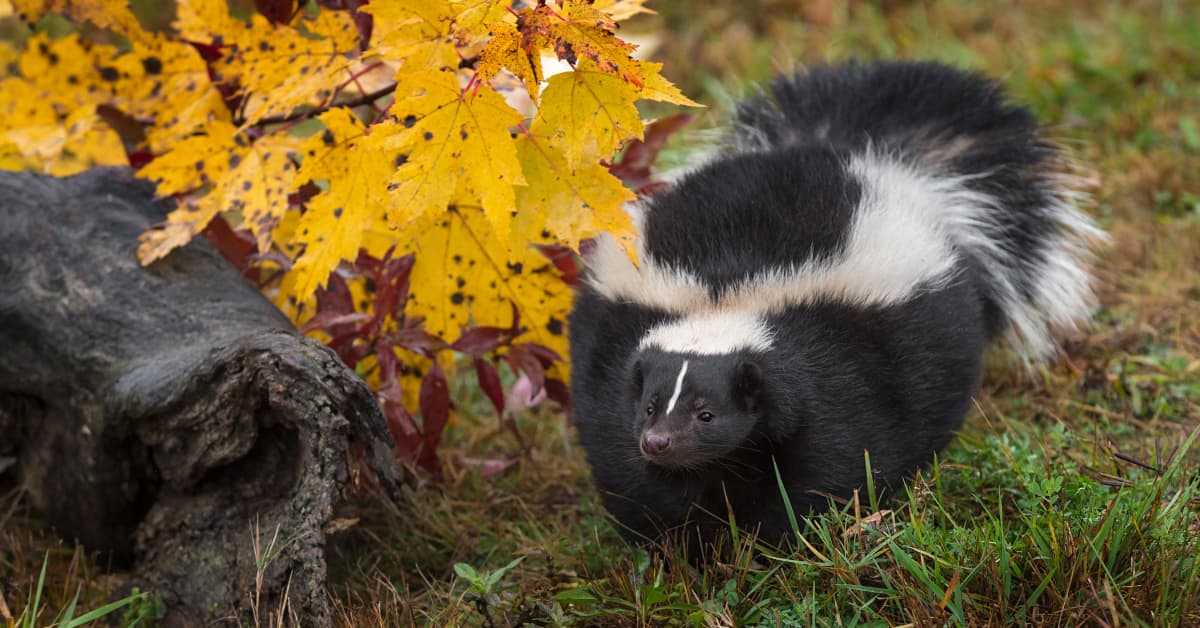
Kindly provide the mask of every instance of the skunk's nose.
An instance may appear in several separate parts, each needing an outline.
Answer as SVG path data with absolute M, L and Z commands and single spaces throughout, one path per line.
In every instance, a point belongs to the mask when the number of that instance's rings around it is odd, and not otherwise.
M 649 454 L 661 454 L 668 450 L 670 446 L 670 440 L 669 436 L 655 433 L 648 433 L 643 436 L 641 443 L 641 447 L 643 451 Z

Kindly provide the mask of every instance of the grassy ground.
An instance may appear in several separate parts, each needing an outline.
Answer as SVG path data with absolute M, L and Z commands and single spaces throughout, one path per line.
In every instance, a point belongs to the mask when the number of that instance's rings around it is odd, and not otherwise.
M 661 557 L 622 545 L 600 506 L 571 428 L 550 408 L 522 414 L 502 428 L 470 389 L 461 389 L 459 421 L 447 433 L 447 480 L 413 487 L 406 503 L 392 507 L 364 501 L 346 505 L 338 516 L 358 522 L 331 538 L 331 581 L 339 625 L 763 625 L 888 624 L 1200 625 L 1200 524 L 1199 445 L 1189 440 L 1200 426 L 1200 8 L 1195 3 L 1040 1 L 921 3 L 896 0 L 824 11 L 819 1 L 759 1 L 742 3 L 656 3 L 661 15 L 626 26 L 627 32 L 658 32 L 667 73 L 691 95 L 713 106 L 702 123 L 716 125 L 748 81 L 764 81 L 778 71 L 826 59 L 888 57 L 935 58 L 978 69 L 1003 79 L 1019 100 L 1029 103 L 1099 181 L 1092 210 L 1114 237 L 1100 262 L 1102 304 L 1093 329 L 1065 340 L 1066 359 L 1030 375 L 1004 350 L 993 351 L 975 411 L 936 467 L 920 475 L 902 495 L 862 497 L 828 516 L 796 522 L 803 549 L 757 557 L 749 540 L 731 560 L 696 570 L 669 553 Z M 48 555 L 40 623 L 47 623 L 83 586 L 80 607 L 95 608 L 120 582 L 41 529 L 15 496 L 0 499 L 0 593 L 10 616 L 20 616 Z M 484 480 L 469 460 L 513 460 L 506 472 Z M 137 603 L 138 612 L 153 615 L 153 603 Z

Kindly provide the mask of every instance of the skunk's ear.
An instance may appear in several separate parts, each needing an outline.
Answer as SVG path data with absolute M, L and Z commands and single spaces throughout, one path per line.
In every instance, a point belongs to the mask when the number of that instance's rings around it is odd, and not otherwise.
M 640 358 L 633 363 L 631 381 L 634 389 L 639 395 L 642 393 L 644 385 L 644 375 Z
M 736 402 L 744 409 L 751 412 L 755 411 L 759 404 L 763 387 L 762 374 L 761 370 L 757 364 L 748 360 L 744 360 L 735 368 L 734 383 L 734 390 Z

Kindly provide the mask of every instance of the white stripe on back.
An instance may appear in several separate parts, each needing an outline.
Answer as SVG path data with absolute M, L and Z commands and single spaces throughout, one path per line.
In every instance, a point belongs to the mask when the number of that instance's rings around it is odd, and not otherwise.
M 741 350 L 765 352 L 771 349 L 773 334 L 761 317 L 751 311 L 733 310 L 713 313 L 702 312 L 673 321 L 660 324 L 648 331 L 639 344 L 640 349 L 655 347 L 665 351 L 706 355 L 728 354 Z
M 1047 175 L 1054 191 L 1049 206 L 1036 209 L 1057 221 L 1061 232 L 1044 235 L 1042 259 L 1034 260 L 1033 269 L 1018 269 L 1013 262 L 1027 253 L 1012 251 L 1001 236 L 1009 219 L 999 200 L 969 184 L 977 175 L 948 175 L 924 169 L 885 152 L 868 149 L 849 158 L 846 171 L 860 184 L 862 193 L 842 249 L 835 254 L 786 266 L 761 268 L 713 298 L 708 285 L 688 269 L 662 263 L 648 255 L 640 241 L 636 266 L 612 237 L 601 233 L 586 261 L 590 271 L 588 281 L 601 295 L 615 302 L 632 302 L 685 317 L 654 328 L 641 341 L 641 347 L 656 346 L 669 351 L 706 354 L 730 353 L 740 349 L 769 350 L 772 334 L 762 318 L 789 308 L 828 299 L 860 306 L 886 306 L 905 302 L 920 291 L 941 288 L 964 266 L 959 257 L 969 255 L 980 265 L 1009 325 L 1008 335 L 1023 354 L 1036 358 L 1054 355 L 1053 331 L 1073 329 L 1076 321 L 1087 320 L 1089 307 L 1095 302 L 1088 265 L 1091 247 L 1107 238 L 1077 206 L 1083 186 L 1068 175 Z M 1032 296 L 1023 295 L 1018 286 L 1028 274 Z M 636 214 L 639 230 L 646 217 Z M 638 212 L 654 210 L 639 206 Z

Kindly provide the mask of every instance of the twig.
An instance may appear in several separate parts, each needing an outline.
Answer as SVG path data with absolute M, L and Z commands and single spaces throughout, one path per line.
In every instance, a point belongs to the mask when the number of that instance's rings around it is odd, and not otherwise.
M 329 110 L 333 107 L 354 107 L 372 103 L 377 99 L 393 92 L 396 88 L 396 83 L 389 85 L 351 100 L 339 103 L 336 102 L 311 109 L 302 112 L 264 118 L 255 124 L 260 125 L 275 124 L 300 121 Z M 245 123 L 242 119 L 239 124 Z

